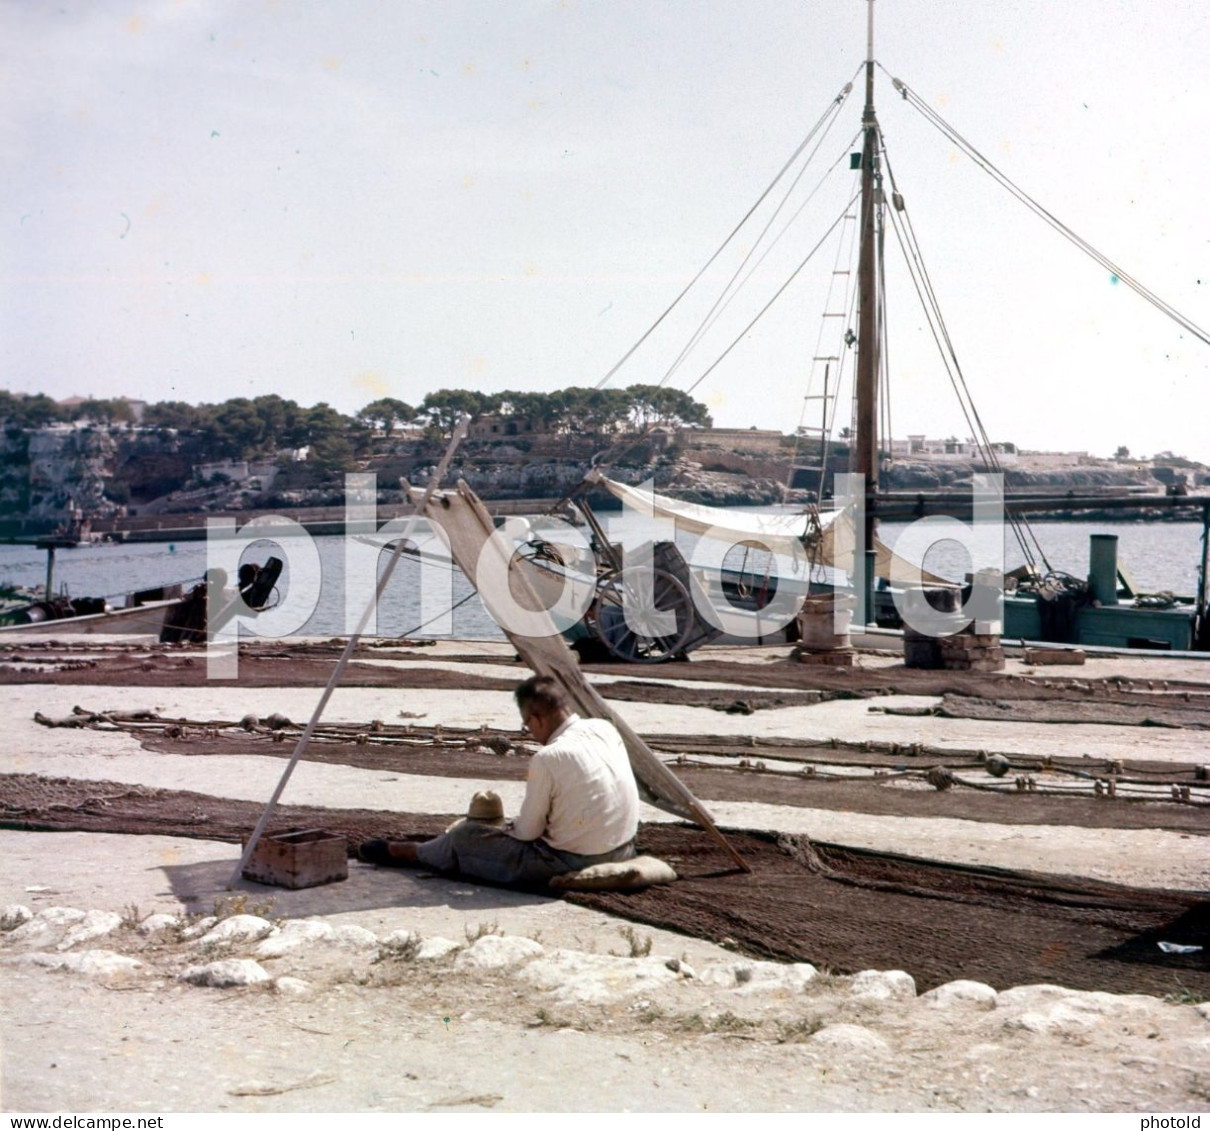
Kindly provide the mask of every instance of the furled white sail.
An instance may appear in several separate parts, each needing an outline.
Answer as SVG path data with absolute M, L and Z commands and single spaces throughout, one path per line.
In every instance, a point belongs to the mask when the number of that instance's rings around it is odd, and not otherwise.
M 602 487 L 636 513 L 673 520 L 678 530 L 737 544 L 748 542 L 760 543 L 771 552 L 810 560 L 816 564 L 849 571 L 853 549 L 853 525 L 844 511 L 814 511 L 791 514 L 764 514 L 684 502 L 651 491 L 617 482 L 594 470 L 586 478 Z M 894 583 L 908 585 L 950 583 L 899 557 L 880 540 L 876 540 L 876 575 Z
M 596 483 L 637 513 L 671 519 L 680 531 L 727 539 L 734 543 L 749 541 L 759 542 L 774 552 L 801 555 L 808 540 L 826 530 L 837 517 L 837 512 L 785 514 L 766 514 L 721 508 L 681 501 L 650 491 L 618 482 L 592 470 L 585 479 Z

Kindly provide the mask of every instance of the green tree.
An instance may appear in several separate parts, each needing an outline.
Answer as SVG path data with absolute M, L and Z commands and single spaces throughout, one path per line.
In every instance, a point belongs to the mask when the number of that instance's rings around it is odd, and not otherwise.
M 507 390 L 497 395 L 497 406 L 495 410 L 505 417 L 516 418 L 519 422 L 537 429 L 549 428 L 554 424 L 558 416 L 558 406 L 550 393 Z
M 352 423 L 350 419 L 337 411 L 325 402 L 320 402 L 310 408 L 303 410 L 299 427 L 305 443 L 316 445 L 338 436 L 344 436 L 348 431 Z
M 642 430 L 655 425 L 671 427 L 694 424 L 709 427 L 712 421 L 705 407 L 683 391 L 663 386 L 636 384 L 624 390 L 630 401 L 630 417 L 636 427 Z
M 274 393 L 255 397 L 251 404 L 261 424 L 261 443 L 266 450 L 274 450 L 283 446 L 295 446 L 292 440 L 303 424 L 305 412 L 295 401 L 282 398 Z
M 0 389 L 0 421 L 9 427 L 18 429 L 39 428 L 53 422 L 65 419 L 65 414 L 58 404 L 46 394 L 15 394 Z
M 711 426 L 712 422 L 705 406 L 681 390 L 662 387 L 654 399 L 658 423 L 666 426 L 691 425 Z
M 384 397 L 376 400 L 362 408 L 356 415 L 356 419 L 371 428 L 380 429 L 388 438 L 395 427 L 411 423 L 417 417 L 417 410 L 405 402 L 394 398 Z
M 556 412 L 556 419 L 559 430 L 569 433 L 603 434 L 615 431 L 626 422 L 630 411 L 630 398 L 623 390 L 576 387 L 570 387 L 551 394 L 552 404 Z
M 1130 459 L 1130 450 L 1126 445 L 1121 445 L 1116 450 L 1114 456 L 1115 460 L 1126 460 Z
M 473 418 L 484 411 L 485 397 L 478 392 L 460 389 L 442 389 L 426 395 L 420 407 L 420 413 L 445 436 L 451 435 L 455 424 L 462 413 L 467 413 Z
M 69 418 L 73 420 L 87 420 L 103 425 L 119 422 L 133 422 L 134 414 L 132 406 L 125 399 L 103 399 L 89 398 L 71 407 L 69 411 Z
M 214 408 L 213 414 L 203 433 L 203 443 L 212 456 L 240 459 L 256 454 L 265 442 L 264 424 L 254 405 L 248 398 L 232 398 Z
M 657 417 L 656 401 L 661 391 L 659 386 L 647 384 L 636 384 L 628 387 L 625 391 L 630 399 L 630 416 L 635 427 L 641 431 L 653 425 Z
M 316 464 L 327 471 L 342 472 L 353 470 L 356 464 L 356 451 L 349 437 L 338 432 L 328 432 L 313 443 L 310 458 Z
M 212 422 L 211 406 L 194 406 L 181 401 L 165 401 L 148 405 L 144 413 L 143 420 L 144 425 L 151 428 L 172 429 L 186 433 L 201 432 Z

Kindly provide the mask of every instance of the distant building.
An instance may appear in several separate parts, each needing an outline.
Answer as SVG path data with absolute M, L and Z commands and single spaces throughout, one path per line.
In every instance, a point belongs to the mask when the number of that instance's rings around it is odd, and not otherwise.
M 519 436 L 550 431 L 543 427 L 533 417 L 517 414 L 485 414 L 474 418 L 469 427 L 469 436 L 473 439 L 487 439 Z
M 221 481 L 234 484 L 250 490 L 265 491 L 270 490 L 278 472 L 278 466 L 272 461 L 225 460 L 195 465 L 194 478 L 200 483 L 209 483 L 217 479 Z
M 962 460 L 978 460 L 981 456 L 980 446 L 973 437 L 962 440 L 952 437 L 945 439 L 931 439 L 923 434 L 909 434 L 906 439 L 892 439 L 889 446 L 892 457 L 919 459 L 931 461 Z M 1002 441 L 990 443 L 990 449 L 1004 462 L 1015 463 L 1018 450 L 1014 443 Z

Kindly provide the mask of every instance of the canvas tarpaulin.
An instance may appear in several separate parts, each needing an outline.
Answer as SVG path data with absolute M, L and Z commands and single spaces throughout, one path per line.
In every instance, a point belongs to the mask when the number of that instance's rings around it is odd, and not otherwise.
M 585 480 L 599 485 L 636 513 L 672 520 L 679 531 L 738 544 L 758 543 L 774 553 L 850 572 L 854 541 L 852 520 L 842 511 L 815 511 L 792 514 L 771 514 L 714 507 L 677 500 L 650 490 L 620 483 L 593 470 Z M 875 540 L 876 576 L 902 585 L 951 584 L 900 557 L 879 540 Z

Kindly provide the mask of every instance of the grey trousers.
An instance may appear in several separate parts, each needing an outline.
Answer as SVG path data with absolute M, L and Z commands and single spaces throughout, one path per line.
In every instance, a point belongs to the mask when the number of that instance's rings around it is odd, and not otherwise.
M 497 826 L 469 820 L 456 825 L 451 831 L 417 846 L 417 858 L 428 867 L 500 884 L 545 886 L 553 876 L 579 870 L 594 864 L 632 859 L 635 854 L 634 842 L 630 841 L 609 852 L 593 855 L 582 855 L 555 849 L 542 840 L 520 841 Z

